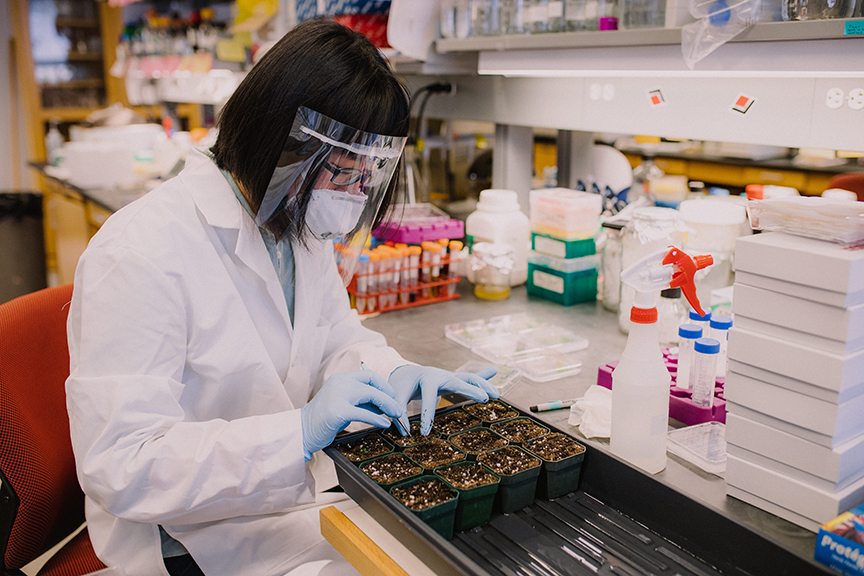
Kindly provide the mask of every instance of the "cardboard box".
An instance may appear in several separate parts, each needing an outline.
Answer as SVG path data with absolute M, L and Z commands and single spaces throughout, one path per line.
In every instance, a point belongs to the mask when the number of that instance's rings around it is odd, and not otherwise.
M 847 575 L 864 575 L 864 521 L 864 507 L 860 506 L 838 516 L 821 526 L 817 535 L 814 557 L 818 561 Z
M 739 488 L 727 484 L 727 495 L 747 503 L 755 507 L 759 508 L 813 532 L 818 532 L 821 523 L 816 521 L 764 499 Z
M 830 437 L 837 442 L 844 442 L 864 433 L 864 394 L 843 403 L 836 404 L 780 387 L 734 372 L 727 372 L 724 388 L 724 398 L 737 404 Z
M 726 404 L 727 414 L 734 413 L 741 416 L 798 437 L 823 446 L 834 449 L 844 443 L 835 439 L 834 437 L 823 434 L 786 422 L 727 400 Z
M 735 325 L 746 330 L 771 336 L 782 340 L 786 340 L 800 345 L 843 356 L 864 350 L 864 337 L 853 340 L 845 341 L 835 340 L 796 330 L 750 318 L 739 313 L 734 316 Z
M 728 358 L 838 392 L 864 384 L 864 351 L 843 356 L 816 350 L 794 343 L 733 326 L 729 331 L 728 346 Z
M 864 478 L 835 493 L 820 490 L 795 479 L 768 469 L 755 463 L 743 459 L 727 453 L 727 465 L 726 476 L 727 486 L 733 486 L 821 524 L 827 522 L 842 512 L 864 503 Z
M 735 413 L 727 413 L 726 434 L 727 448 L 731 444 L 838 485 L 845 486 L 854 481 L 864 472 L 864 433 L 832 449 Z
M 734 260 L 736 270 L 843 294 L 855 293 L 864 291 L 864 250 L 847 249 L 834 243 L 777 232 L 770 232 L 740 237 L 736 240 Z
M 864 304 L 848 308 L 837 307 L 735 282 L 732 308 L 735 315 L 741 315 L 772 324 L 842 342 L 864 340 Z
M 729 359 L 726 372 L 731 371 L 775 385 L 826 401 L 838 404 L 852 399 L 864 393 L 864 384 L 838 392 L 807 383 L 795 378 L 783 375 L 735 360 Z
M 818 288 L 786 281 L 736 269 L 735 276 L 736 282 L 801 298 L 807 300 L 823 303 L 827 305 L 846 308 L 864 304 L 864 290 L 849 293 L 836 291 L 830 289 Z

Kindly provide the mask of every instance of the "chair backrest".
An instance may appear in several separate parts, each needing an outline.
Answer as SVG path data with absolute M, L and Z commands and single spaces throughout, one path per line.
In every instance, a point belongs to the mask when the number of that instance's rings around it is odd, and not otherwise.
M 0 483 L 0 568 L 11 570 L 25 565 L 52 547 L 84 522 L 84 496 L 76 477 L 65 397 L 65 381 L 69 374 L 69 357 L 66 333 L 66 321 L 73 288 L 70 284 L 31 293 L 0 305 Z
M 830 181 L 827 188 L 839 188 L 851 191 L 857 194 L 859 201 L 864 201 L 864 171 L 844 173 L 835 175 Z

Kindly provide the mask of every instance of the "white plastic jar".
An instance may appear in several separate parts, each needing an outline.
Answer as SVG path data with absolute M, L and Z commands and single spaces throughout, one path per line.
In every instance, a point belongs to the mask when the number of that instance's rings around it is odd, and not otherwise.
M 465 227 L 467 236 L 471 237 L 474 244 L 484 242 L 509 244 L 515 250 L 515 262 L 510 275 L 510 286 L 519 286 L 527 281 L 527 259 L 530 248 L 530 219 L 520 210 L 517 192 L 504 189 L 488 189 L 482 191 L 475 211 L 467 217 Z M 468 278 L 472 283 L 476 283 L 469 269 Z

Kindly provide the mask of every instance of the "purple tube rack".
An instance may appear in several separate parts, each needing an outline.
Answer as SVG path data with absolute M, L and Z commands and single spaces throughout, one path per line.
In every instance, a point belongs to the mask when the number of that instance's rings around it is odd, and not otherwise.
M 707 408 L 694 405 L 691 399 L 692 390 L 677 387 L 676 383 L 677 363 L 677 355 L 671 354 L 668 347 L 663 352 L 664 362 L 672 377 L 672 381 L 670 389 L 670 417 L 687 425 L 693 425 L 711 421 L 726 423 L 726 404 L 724 396 L 724 387 L 725 379 L 719 377 L 715 381 L 714 398 L 713 407 Z M 612 373 L 619 362 L 615 361 L 599 367 L 598 371 L 597 384 L 612 390 Z

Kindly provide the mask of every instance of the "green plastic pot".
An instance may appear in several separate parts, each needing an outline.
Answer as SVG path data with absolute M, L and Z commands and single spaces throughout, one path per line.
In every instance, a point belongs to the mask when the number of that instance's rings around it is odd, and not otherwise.
M 416 478 L 423 473 L 423 467 L 406 456 L 398 452 L 394 452 L 371 459 L 361 463 L 360 470 L 365 472 L 364 468 L 370 465 L 375 461 L 394 456 L 398 456 L 407 460 L 413 464 L 415 464 L 419 470 L 417 473 L 407 476 L 386 484 L 379 482 L 367 474 L 372 481 L 375 482 L 384 489 L 388 490 L 393 486 L 401 482 Z
M 412 513 L 443 537 L 448 540 L 452 539 L 454 531 L 455 519 L 457 509 L 459 501 L 459 491 L 456 489 L 456 494 L 452 499 L 422 510 L 414 510 L 406 506 Z M 396 488 L 406 488 L 423 481 L 435 480 L 450 488 L 452 488 L 449 484 L 443 481 L 440 477 L 432 475 L 425 475 L 403 482 L 394 484 L 390 489 L 390 494 Z
M 529 442 L 546 435 L 549 433 L 549 428 L 541 424 L 532 418 L 526 417 L 518 417 L 492 423 L 490 429 L 498 434 L 508 440 L 510 445 L 517 446 L 521 446 L 527 443 L 527 442 L 514 441 L 498 430 L 509 424 L 520 421 L 527 421 L 543 430 L 543 433 L 530 439 Z
M 498 472 L 493 468 L 489 467 L 501 480 L 495 500 L 494 508 L 505 514 L 517 511 L 532 504 L 535 499 L 538 480 L 543 461 L 519 447 L 513 446 L 508 446 L 484 453 L 490 455 L 502 450 L 513 449 L 525 453 L 537 460 L 537 465 L 513 474 L 505 474 Z
M 464 489 L 452 484 L 445 478 L 441 477 L 442 481 L 459 492 L 459 500 L 456 510 L 454 528 L 457 531 L 467 530 L 485 524 L 489 521 L 500 482 L 500 477 L 491 472 L 487 467 L 483 466 L 484 470 L 496 479 L 493 483 L 477 486 L 473 488 Z M 443 470 L 456 467 L 473 465 L 473 462 L 464 462 L 440 467 L 435 470 L 436 477 Z
M 455 447 L 463 452 L 467 455 L 467 459 L 471 462 L 475 462 L 478 456 L 484 452 L 472 452 L 462 447 L 455 442 L 454 443 L 454 438 L 459 435 L 478 430 L 482 430 L 487 432 L 498 438 L 501 438 L 505 443 L 504 445 L 510 444 L 508 440 L 489 428 L 482 426 L 476 426 L 453 434 L 448 437 L 448 441 Z
M 364 462 L 373 458 L 389 454 L 395 451 L 394 446 L 389 440 L 382 435 L 377 433 L 370 433 L 365 435 L 362 439 L 359 438 L 354 440 L 338 442 L 336 444 L 337 449 L 341 452 L 340 448 L 350 443 L 356 443 L 364 439 L 366 439 L 372 436 L 377 436 L 383 441 L 384 445 L 388 447 L 388 451 L 386 452 L 358 460 L 354 460 L 343 453 L 346 458 L 353 463 L 358 466 Z
M 528 452 L 540 459 L 542 463 L 538 481 L 537 492 L 539 497 L 549 499 L 557 498 L 578 489 L 579 481 L 581 474 L 581 467 L 586 451 L 583 446 L 581 452 L 556 461 L 549 460 L 531 451 L 531 443 L 527 447 Z M 574 441 L 578 446 L 582 445 Z

